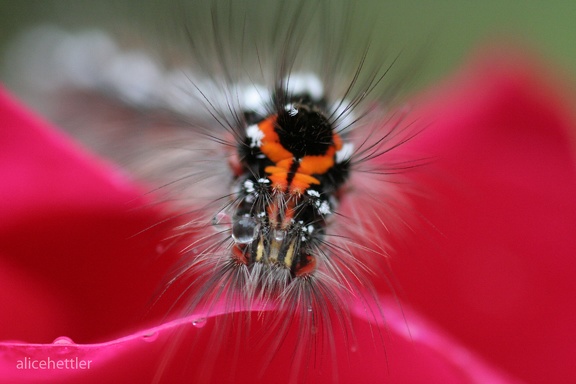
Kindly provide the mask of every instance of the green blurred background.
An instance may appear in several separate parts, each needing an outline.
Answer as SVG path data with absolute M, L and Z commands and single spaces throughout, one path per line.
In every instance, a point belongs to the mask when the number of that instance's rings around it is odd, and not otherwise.
M 415 85 L 421 87 L 446 74 L 458 66 L 467 55 L 479 47 L 496 40 L 509 39 L 539 54 L 576 78 L 576 1 L 566 0 L 545 1 L 541 0 L 488 0 L 484 1 L 458 0 L 417 1 L 357 0 L 351 3 L 360 10 L 359 14 L 370 15 L 379 26 L 386 26 L 386 36 L 378 36 L 376 40 L 387 40 L 400 47 L 413 45 L 426 46 L 426 55 L 421 73 Z M 70 28 L 80 28 L 97 26 L 109 29 L 120 29 L 132 24 L 151 31 L 169 20 L 167 16 L 183 3 L 192 10 L 196 5 L 196 0 L 161 1 L 111 0 L 94 1 L 80 0 L 1 0 L 0 5 L 0 52 L 4 51 L 8 41 L 21 30 L 40 23 L 51 22 Z M 363 21 L 360 15 L 356 20 L 357 25 L 362 28 Z M 263 9 L 274 1 L 261 1 Z M 257 2 L 253 2 L 255 7 L 260 7 Z

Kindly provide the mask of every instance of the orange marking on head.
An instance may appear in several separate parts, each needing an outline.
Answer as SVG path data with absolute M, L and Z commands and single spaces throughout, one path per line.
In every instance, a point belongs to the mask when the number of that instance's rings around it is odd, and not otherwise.
M 293 157 L 292 153 L 287 150 L 278 142 L 267 142 L 268 137 L 264 137 L 260 149 L 264 155 L 266 155 L 272 162 L 277 163 L 283 160 L 287 159 L 291 160 Z
M 293 157 L 292 153 L 285 149 L 280 142 L 280 139 L 274 128 L 277 120 L 277 115 L 273 115 L 258 124 L 259 128 L 264 134 L 260 148 L 263 154 L 267 156 L 272 162 L 277 163 L 282 160 L 286 159 L 290 159 Z
M 334 144 L 328 148 L 327 152 L 323 155 L 305 156 L 301 159 L 295 159 L 293 154 L 282 146 L 279 136 L 275 130 L 277 122 L 277 115 L 272 115 L 258 124 L 259 128 L 264 135 L 260 149 L 264 155 L 274 163 L 274 166 L 265 167 L 265 171 L 268 175 L 274 189 L 285 190 L 289 188 L 291 193 L 296 194 L 301 194 L 310 187 L 311 184 L 320 184 L 320 181 L 311 175 L 321 175 L 327 172 L 330 168 L 334 166 L 334 158 L 336 151 L 342 148 L 342 140 L 338 134 L 333 134 L 333 140 Z M 298 168 L 292 178 L 290 185 L 288 185 L 288 178 L 289 172 L 295 161 L 299 161 Z
M 285 190 L 288 185 L 288 173 L 286 172 L 273 172 L 275 173 L 271 173 L 268 177 L 272 183 L 272 187 L 276 189 Z M 266 169 L 270 168 L 271 167 L 266 167 Z M 272 167 L 275 168 L 277 167 Z
M 294 187 L 299 186 L 303 186 L 303 189 L 307 189 L 310 185 L 310 184 L 314 184 L 319 185 L 320 181 L 314 177 L 312 176 L 301 173 L 296 173 L 294 176 L 292 184 Z
M 319 156 L 306 156 L 302 158 L 299 164 L 298 172 L 309 175 L 315 174 L 320 175 L 326 173 L 334 164 L 335 147 L 330 147 L 325 155 Z
M 280 161 L 276 163 L 276 166 L 285 170 L 289 170 L 293 163 L 294 163 L 294 159 L 292 158 L 288 158 L 290 159 L 285 159 Z
M 266 173 L 268 173 L 272 175 L 274 174 L 278 174 L 287 173 L 287 169 L 285 168 L 280 167 L 276 166 L 268 166 L 264 169 Z
M 290 186 L 290 192 L 297 194 L 301 194 L 313 184 L 320 185 L 320 181 L 315 177 L 302 173 L 296 172 L 293 177 Z M 264 169 L 269 174 L 268 178 L 272 183 L 274 188 L 284 190 L 288 187 L 288 172 L 283 168 L 273 166 L 269 166 Z
M 277 119 L 277 115 L 272 115 L 267 118 L 259 123 L 258 126 L 265 136 L 268 136 L 270 140 L 274 140 L 275 138 L 279 138 L 275 131 L 275 127 Z

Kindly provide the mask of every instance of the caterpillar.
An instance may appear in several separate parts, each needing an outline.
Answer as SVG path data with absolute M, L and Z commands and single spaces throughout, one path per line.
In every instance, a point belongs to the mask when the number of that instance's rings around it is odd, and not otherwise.
M 154 302 L 181 317 L 194 313 L 221 315 L 213 328 L 214 340 L 191 371 L 218 369 L 219 347 L 229 339 L 241 345 L 228 370 L 253 350 L 264 348 L 254 381 L 269 380 L 274 359 L 287 359 L 282 350 L 287 348 L 292 374 L 277 381 L 297 382 L 315 372 L 339 379 L 336 334 L 344 335 L 343 342 L 354 345 L 354 326 L 350 307 L 359 306 L 370 313 L 375 323 L 386 316 L 377 304 L 381 285 L 393 292 L 386 260 L 391 253 L 386 236 L 396 236 L 406 228 L 404 215 L 409 211 L 408 186 L 402 175 L 419 162 L 396 154 L 395 150 L 418 133 L 409 120 L 408 107 L 392 109 L 400 88 L 414 72 L 412 67 L 400 69 L 394 77 L 398 57 L 372 52 L 370 37 L 355 46 L 350 37 L 352 3 L 313 2 L 281 5 L 267 14 L 255 4 L 213 1 L 204 9 L 199 4 L 182 13 L 183 46 L 163 47 L 165 57 L 127 46 L 141 44 L 128 36 L 124 44 L 114 41 L 107 33 L 91 31 L 74 35 L 52 28 L 42 30 L 21 45 L 51 45 L 50 51 L 60 54 L 58 61 L 42 60 L 45 84 L 38 80 L 34 85 L 62 95 L 56 106 L 44 101 L 46 111 L 102 152 L 127 166 L 130 171 L 155 185 L 154 193 L 169 201 L 174 213 L 166 220 L 174 225 L 174 233 L 165 243 L 180 247 L 182 255 Z M 178 334 L 158 370 L 158 381 L 175 353 L 189 340 Z M 191 376 L 194 382 L 213 380 L 210 374 Z M 83 116 L 79 124 L 70 122 L 75 115 Z M 106 137 L 101 147 L 93 137 Z M 251 328 L 259 329 L 256 340 Z M 375 345 L 380 338 L 375 331 Z

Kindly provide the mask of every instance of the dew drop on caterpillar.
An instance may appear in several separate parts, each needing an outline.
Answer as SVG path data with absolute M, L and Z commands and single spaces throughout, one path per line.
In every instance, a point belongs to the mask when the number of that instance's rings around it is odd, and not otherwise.
M 100 31 L 71 34 L 52 28 L 34 32 L 22 46 L 38 45 L 56 54 L 54 61 L 42 59 L 43 74 L 34 84 L 60 94 L 57 102 L 43 101 L 44 111 L 102 152 L 154 186 L 154 194 L 174 211 L 166 220 L 175 228 L 166 245 L 181 247 L 181 257 L 154 301 L 156 306 L 180 317 L 195 315 L 195 326 L 209 325 L 211 336 L 198 342 L 184 332 L 176 334 L 157 370 L 160 383 L 166 370 L 179 369 L 195 382 L 233 379 L 236 369 L 254 369 L 254 381 L 298 382 L 326 376 L 341 381 L 338 364 L 346 364 L 346 352 L 357 348 L 353 310 L 368 311 L 375 324 L 386 320 L 377 300 L 384 290 L 394 295 L 386 262 L 391 253 L 387 238 L 404 231 L 410 186 L 402 178 L 403 172 L 416 165 L 418 159 L 405 158 L 395 150 L 417 133 L 408 115 L 409 108 L 395 108 L 395 97 L 414 69 L 398 68 L 397 57 L 371 47 L 373 36 L 356 41 L 351 36 L 353 3 L 313 2 L 284 3 L 273 9 L 255 4 L 216 1 L 180 9 L 181 30 L 171 38 L 182 43 L 163 46 L 158 56 L 140 47 L 141 41 L 127 36 L 119 41 Z M 373 347 L 386 357 L 385 344 L 374 324 Z M 200 356 L 188 353 L 189 364 L 175 358 L 185 349 L 205 352 Z M 274 377 L 275 367 L 288 365 L 290 374 L 281 378 Z M 235 344 L 233 356 L 222 356 L 226 342 Z M 222 360 L 229 361 L 224 374 L 218 372 Z M 26 57 L 26 62 L 40 62 L 37 58 Z

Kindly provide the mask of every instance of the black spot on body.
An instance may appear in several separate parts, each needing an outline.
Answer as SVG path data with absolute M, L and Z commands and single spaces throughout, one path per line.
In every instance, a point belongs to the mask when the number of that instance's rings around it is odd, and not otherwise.
M 323 114 L 317 109 L 305 104 L 293 104 L 293 108 L 298 112 L 294 114 L 284 110 L 279 113 L 275 130 L 279 137 L 281 145 L 298 159 L 308 155 L 324 155 L 333 143 L 333 131 L 331 125 Z

